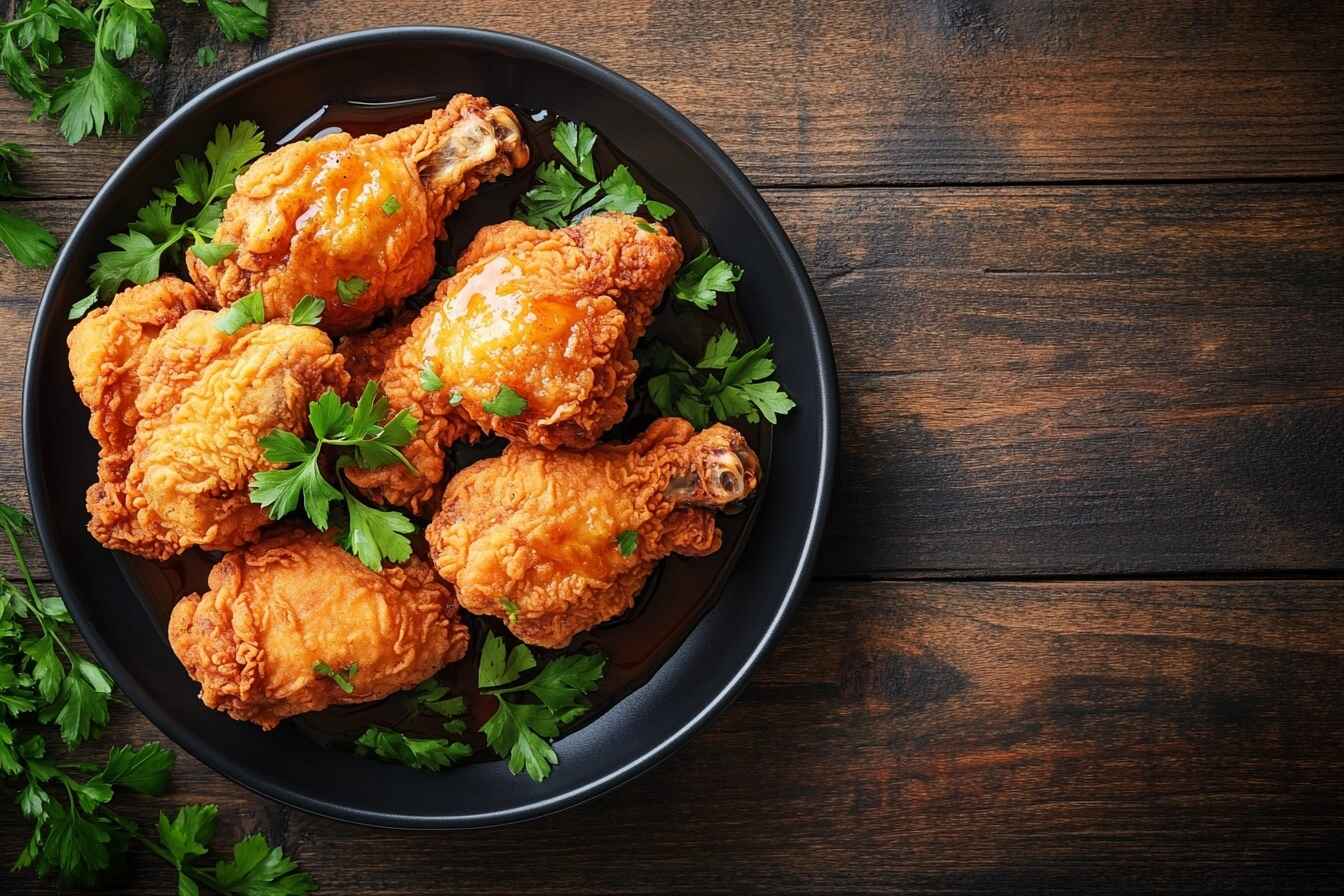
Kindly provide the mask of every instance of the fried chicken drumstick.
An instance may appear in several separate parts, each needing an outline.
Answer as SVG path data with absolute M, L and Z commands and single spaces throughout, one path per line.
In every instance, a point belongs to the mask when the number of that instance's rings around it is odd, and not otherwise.
M 227 554 L 210 572 L 208 593 L 187 595 L 174 607 L 169 624 L 170 644 L 191 677 L 201 685 L 201 700 L 208 706 L 270 730 L 287 717 L 335 705 L 373 701 L 414 686 L 465 655 L 469 637 L 449 588 L 437 580 L 427 563 L 417 558 L 375 573 L 324 535 L 296 530 L 283 531 L 247 548 Z M 358 665 L 346 678 L 353 689 L 347 694 L 335 680 L 314 671 L 318 662 L 338 671 Z
M 514 443 L 498 458 L 480 461 L 457 474 L 446 487 L 441 508 L 426 532 L 436 569 L 455 586 L 462 608 L 476 614 L 498 616 L 523 642 L 549 648 L 565 648 L 574 635 L 627 610 L 657 561 L 673 553 L 700 557 L 718 550 L 722 539 L 713 510 L 741 500 L 754 492 L 760 472 L 757 458 L 738 431 L 719 423 L 697 434 L 691 424 L 679 418 L 662 418 L 629 445 L 601 444 L 587 451 L 549 451 Z
M 382 311 L 395 308 L 427 283 L 434 269 L 434 239 L 443 235 L 443 220 L 483 184 L 526 165 L 530 154 L 515 114 L 480 97 L 459 94 L 426 121 L 383 136 L 336 133 L 292 143 L 259 159 L 236 181 L 214 241 L 238 246 L 232 255 L 212 267 L 191 253 L 187 258 L 190 275 L 216 307 L 224 308 L 253 291 L 262 291 L 268 319 L 286 316 L 306 293 L 326 300 L 322 328 L 338 334 L 364 328 Z M 338 290 L 338 281 L 345 281 L 344 296 Z
M 104 545 L 161 561 L 196 545 L 209 550 L 230 550 L 254 540 L 269 520 L 265 509 L 249 500 L 249 481 L 253 473 L 276 466 L 265 460 L 259 440 L 277 427 L 302 434 L 307 426 L 308 404 L 329 388 L 342 392 L 348 378 L 328 336 L 319 330 L 276 321 L 245 327 L 230 335 L 216 327 L 220 313 L 196 309 L 145 346 L 135 371 L 135 388 L 116 365 L 100 366 L 103 376 L 115 378 L 119 395 L 135 393 L 135 433 L 123 461 L 100 463 L 100 479 L 87 491 L 90 533 Z M 106 320 L 134 290 L 127 290 L 114 301 L 107 316 L 82 322 L 71 337 L 71 365 L 77 380 L 101 357 L 88 344 L 100 330 L 79 334 L 80 327 Z M 108 416 L 100 410 L 95 406 L 91 427 Z M 81 397 L 91 393 L 91 388 L 80 388 Z
M 380 501 L 417 509 L 430 500 L 444 470 L 444 449 L 454 441 L 482 430 L 545 448 L 588 447 L 625 415 L 627 396 L 638 370 L 632 351 L 682 260 L 680 244 L 662 228 L 625 214 L 597 214 L 563 230 L 541 231 L 515 220 L 483 228 L 459 258 L 458 273 L 438 286 L 434 299 L 411 324 L 393 324 L 393 332 L 407 332 L 399 342 L 377 332 L 348 338 L 340 347 L 353 367 L 378 375 L 394 411 L 409 407 L 421 423 L 415 440 L 403 450 L 417 472 L 398 466 L 351 473 L 351 480 Z M 505 389 L 524 400 L 525 408 L 499 401 Z M 381 365 L 364 357 L 386 351 L 395 342 L 391 356 Z

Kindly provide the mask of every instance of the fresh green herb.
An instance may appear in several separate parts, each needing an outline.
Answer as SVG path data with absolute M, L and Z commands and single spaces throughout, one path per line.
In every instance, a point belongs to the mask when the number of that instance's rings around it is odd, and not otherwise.
M 590 183 L 597 180 L 592 152 L 598 135 L 586 124 L 559 121 L 552 132 L 552 139 L 555 146 L 564 158 Z
M 422 368 L 420 375 L 420 382 L 421 388 L 427 392 L 434 392 L 438 391 L 443 387 L 443 383 L 441 379 L 434 370 L 430 361 L 426 360 Z
M 196 56 L 196 64 L 198 68 L 205 68 L 214 65 L 219 59 L 218 53 L 214 48 L 207 46 L 203 46 L 198 49 Z
M 389 195 L 380 206 L 385 215 L 390 216 L 394 215 L 401 209 L 401 205 L 394 195 Z
M 155 19 L 153 0 L 101 0 L 78 6 L 68 0 L 25 0 L 8 22 L 0 22 L 0 68 L 13 90 L 31 105 L 33 119 L 59 116 L 60 133 L 73 145 L 91 133 L 101 136 L 109 126 L 129 134 L 134 130 L 149 92 L 145 85 L 129 76 L 121 66 L 141 51 L 162 62 L 166 58 L 167 42 L 165 32 Z M 205 0 L 227 38 L 239 41 L 266 34 L 266 0 L 243 0 L 240 5 L 221 0 Z M 73 69 L 62 66 L 69 43 L 81 43 L 91 47 L 89 65 Z
M 598 194 L 600 188 L 597 184 L 586 188 L 568 169 L 553 162 L 546 162 L 537 167 L 536 176 L 539 185 L 528 190 L 522 197 L 519 218 L 533 227 L 544 229 L 567 226 L 571 214 L 588 203 Z
M 343 304 L 350 304 L 354 302 L 367 290 L 369 282 L 358 276 L 353 276 L 346 279 L 338 279 L 336 287 L 338 295 Z
M 628 557 L 635 553 L 638 547 L 638 533 L 633 530 L 626 530 L 619 533 L 616 539 L 616 543 L 621 556 Z
M 70 644 L 72 623 L 59 597 L 42 595 L 35 586 L 19 540 L 31 531 L 31 522 L 16 509 L 0 502 L 0 523 L 23 581 L 21 588 L 0 579 L 0 777 L 14 780 L 20 812 L 33 824 L 32 834 L 12 866 L 15 871 L 31 867 L 40 878 L 55 874 L 65 885 L 83 888 L 96 886 L 102 873 L 121 861 L 133 840 L 178 870 L 179 894 L 197 894 L 203 888 L 228 896 L 303 896 L 316 886 L 280 849 L 273 849 L 257 834 L 234 846 L 232 861 L 219 861 L 212 870 L 191 863 L 206 853 L 215 829 L 217 806 L 189 805 L 179 810 L 173 821 L 160 814 L 157 843 L 141 833 L 136 825 L 111 807 L 120 793 L 162 795 L 167 789 L 176 754 L 155 743 L 112 747 L 102 763 L 59 761 L 48 753 L 48 738 L 36 727 L 54 723 L 68 747 L 96 737 L 106 720 L 112 682 L 100 667 L 74 652 Z
M 374 571 L 381 570 L 383 558 L 398 563 L 408 558 L 411 546 L 403 534 L 415 531 L 412 522 L 399 512 L 378 510 L 360 502 L 345 487 L 341 472 L 352 459 L 347 456 L 338 460 L 339 491 L 328 482 L 318 461 L 323 447 L 330 446 L 352 450 L 354 463 L 366 470 L 397 462 L 413 469 L 399 449 L 411 441 L 418 421 L 404 409 L 388 420 L 389 405 L 385 397 L 380 397 L 377 382 L 368 383 L 357 405 L 351 406 L 330 389 L 309 405 L 309 422 L 316 440 L 310 442 L 280 428 L 260 439 L 267 461 L 291 466 L 255 473 L 250 484 L 251 501 L 265 508 L 272 519 L 279 519 L 296 509 L 301 499 L 306 515 L 320 531 L 329 528 L 331 502 L 344 498 L 349 524 L 342 538 L 343 545 Z
M 711 415 L 722 422 L 740 416 L 753 423 L 764 417 L 771 425 L 796 406 L 776 381 L 768 379 L 776 370 L 769 354 L 773 346 L 769 338 L 743 355 L 737 356 L 738 336 L 725 326 L 719 335 L 710 339 L 699 362 L 693 366 L 672 348 L 658 341 L 647 342 L 639 351 L 641 370 L 651 375 L 647 381 L 648 394 L 663 414 L 683 416 L 701 429 L 710 424 Z M 723 371 L 716 375 L 705 371 Z
M 518 605 L 507 597 L 500 597 L 500 602 L 501 606 L 506 612 L 510 625 L 516 624 L 519 610 Z
M 605 194 L 589 209 L 589 213 L 606 210 L 634 214 L 643 206 L 648 210 L 651 216 L 660 221 L 675 213 L 675 209 L 665 204 L 649 200 L 644 190 L 635 180 L 628 167 L 621 163 L 612 174 L 600 183 Z
M 108 238 L 117 250 L 100 253 L 88 280 L 102 298 L 109 298 L 125 282 L 144 284 L 158 278 L 165 254 L 177 262 L 180 242 L 189 234 L 201 250 L 194 253 L 208 264 L 215 250 L 208 245 L 214 236 L 227 198 L 233 193 L 235 180 L 263 150 L 263 135 L 253 122 L 243 121 L 231 129 L 221 124 L 205 149 L 206 162 L 191 156 L 180 157 L 177 162 L 178 180 L 172 191 L 157 190 L 155 199 L 141 209 L 127 231 Z M 173 219 L 179 199 L 199 208 L 179 222 Z
M 744 274 L 741 268 L 712 254 L 706 248 L 694 259 L 685 265 L 678 274 L 673 287 L 673 293 L 676 298 L 694 305 L 704 311 L 715 306 L 718 293 L 734 293 L 736 284 Z
M 461 718 L 466 712 L 465 700 L 461 697 L 448 697 L 449 689 L 434 679 L 430 679 L 418 685 L 413 694 L 416 712 L 425 711 L 433 713 L 445 719 L 444 728 L 448 733 L 458 734 L 465 730 L 465 723 Z
M 207 242 L 197 235 L 189 251 L 208 266 L 214 266 L 232 255 L 237 249 L 237 245 L 230 243 L 213 243 Z
M 324 661 L 319 661 L 314 664 L 314 672 L 329 678 L 346 694 L 353 694 L 354 686 L 352 682 L 355 677 L 359 667 L 357 662 L 352 663 L 342 671 L 337 671 Z
M 263 324 L 265 320 L 265 311 L 262 292 L 254 291 L 233 303 L 229 308 L 219 313 L 215 319 L 215 328 L 232 336 L 241 328 L 250 324 Z
M 482 403 L 482 408 L 488 413 L 507 418 L 516 416 L 522 413 L 527 407 L 527 401 L 515 391 L 506 385 L 501 385 L 494 399 Z
M 534 781 L 543 781 L 559 759 L 547 739 L 557 737 L 561 726 L 574 721 L 589 708 L 583 696 L 595 689 L 603 674 L 606 658 L 599 654 L 571 654 L 551 660 L 537 675 L 522 683 L 515 683 L 522 674 L 537 665 L 527 645 L 519 644 L 506 656 L 503 639 L 491 632 L 483 645 L 478 673 L 478 685 L 497 699 L 498 709 L 481 729 L 490 747 L 502 758 L 506 759 L 513 775 L 525 770 Z M 518 703 L 505 699 L 506 695 L 529 693 L 541 703 Z
M 455 390 L 450 394 L 449 405 L 455 407 L 461 404 L 463 397 L 460 391 Z
M 94 289 L 90 294 L 72 304 L 67 316 L 71 320 L 77 320 L 81 318 L 98 302 L 99 296 L 98 290 Z
M 205 6 L 214 18 L 226 39 L 235 42 L 244 42 L 253 37 L 264 38 L 268 33 L 268 0 L 240 0 L 236 3 L 225 0 L 205 0 Z M 189 5 L 196 5 L 197 0 L 183 0 Z
M 20 264 L 32 268 L 50 267 L 54 263 L 57 240 L 49 230 L 30 219 L 0 208 L 0 241 Z M 11 166 L 31 157 L 30 153 L 17 143 L 0 143 L 0 198 L 15 197 L 25 195 L 25 191 L 17 185 Z
M 414 737 L 380 726 L 371 726 L 356 740 L 356 752 L 362 755 L 372 754 L 381 759 L 424 771 L 437 771 L 451 767 L 470 757 L 473 751 L 468 744 L 440 738 L 424 738 Z
M 405 562 L 412 553 L 411 543 L 406 536 L 415 531 L 415 524 L 402 513 L 375 508 L 362 502 L 351 494 L 341 477 L 340 482 L 346 505 L 348 526 L 339 539 L 342 546 L 357 557 L 370 569 L 380 572 L 384 558 L 396 564 Z M 343 469 L 349 462 L 349 458 L 342 458 L 337 469 Z
M 674 207 L 650 199 L 624 164 L 618 165 L 612 174 L 598 183 L 593 154 L 597 136 L 587 124 L 560 121 L 552 132 L 552 140 L 557 150 L 579 176 L 575 176 L 569 167 L 553 162 L 542 163 L 536 171 L 537 185 L 528 190 L 521 199 L 517 217 L 532 226 L 541 229 L 564 227 L 585 216 L 606 210 L 635 214 L 642 207 L 656 220 L 661 221 L 676 213 Z M 645 223 L 640 228 L 653 233 L 653 228 Z M 580 176 L 592 185 L 585 185 Z
M 325 300 L 311 294 L 307 294 L 300 299 L 291 312 L 290 323 L 297 326 L 317 326 L 321 321 L 325 308 Z

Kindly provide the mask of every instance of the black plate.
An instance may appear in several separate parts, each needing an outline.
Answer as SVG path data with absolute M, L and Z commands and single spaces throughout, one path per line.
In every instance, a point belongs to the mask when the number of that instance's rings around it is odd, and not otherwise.
M 138 145 L 91 203 L 60 254 L 34 324 L 24 383 L 23 432 L 27 479 L 36 524 L 56 581 L 92 650 L 142 712 L 172 739 L 212 768 L 259 793 L 307 811 L 347 821 L 393 827 L 477 827 L 518 821 L 578 804 L 650 768 L 730 701 L 779 632 L 808 579 L 826 515 L 837 444 L 837 406 L 834 365 L 824 320 L 799 258 L 765 203 L 727 156 L 685 117 L 640 87 L 580 57 L 525 38 L 467 29 L 397 28 L 337 36 L 282 52 L 227 78 L 185 105 Z M 96 447 L 84 433 L 88 417 L 73 389 L 66 361 L 67 309 L 86 292 L 85 275 L 109 235 L 123 230 L 155 185 L 172 182 L 175 157 L 200 152 L 218 122 L 256 119 L 270 136 L 282 135 L 326 102 L 473 92 L 519 108 L 546 109 L 589 123 L 676 197 L 713 239 L 719 252 L 748 271 L 737 292 L 738 309 L 756 335 L 773 337 L 780 378 L 799 405 L 773 432 L 773 470 L 749 541 L 716 604 L 650 680 L 587 726 L 558 742 L 561 762 L 543 785 L 509 774 L 501 762 L 486 762 L 433 776 L 319 747 L 292 724 L 268 734 L 205 708 L 168 646 L 162 626 L 141 601 L 114 553 L 98 546 L 86 532 L 85 490 L 95 477 Z

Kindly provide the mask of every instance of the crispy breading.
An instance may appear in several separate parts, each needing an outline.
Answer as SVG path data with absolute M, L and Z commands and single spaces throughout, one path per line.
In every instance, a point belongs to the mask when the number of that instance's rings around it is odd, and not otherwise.
M 417 685 L 466 654 L 469 638 L 451 591 L 419 557 L 374 573 L 324 535 L 295 529 L 282 531 L 248 547 L 228 553 L 210 572 L 208 593 L 187 595 L 174 607 L 169 626 L 170 643 L 190 676 L 201 685 L 201 699 L 206 705 L 270 730 L 287 717 L 333 705 L 369 702 Z M 347 695 L 333 679 L 313 670 L 319 661 L 338 671 L 359 665 L 348 678 L 353 688 Z
M 436 569 L 456 587 L 460 605 L 471 613 L 501 617 L 515 635 L 527 643 L 550 648 L 566 647 L 574 635 L 627 610 L 656 562 L 673 553 L 700 557 L 717 551 L 722 541 L 713 510 L 742 499 L 754 492 L 760 471 L 757 458 L 738 431 L 719 423 L 697 434 L 691 424 L 679 418 L 662 418 L 629 445 L 601 444 L 586 451 L 546 450 L 514 443 L 498 458 L 480 461 L 459 473 L 447 485 L 440 509 L 426 532 Z M 628 555 L 621 548 L 621 533 L 634 532 Z

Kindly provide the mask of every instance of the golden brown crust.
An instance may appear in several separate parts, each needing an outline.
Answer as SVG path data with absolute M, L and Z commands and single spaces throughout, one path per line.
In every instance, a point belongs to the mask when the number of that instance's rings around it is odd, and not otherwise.
M 250 547 L 229 553 L 211 570 L 208 593 L 187 595 L 174 608 L 169 625 L 169 641 L 190 676 L 201 685 L 201 699 L 206 705 L 270 730 L 287 717 L 336 705 L 374 701 L 422 682 L 466 654 L 469 636 L 450 589 L 439 581 L 419 557 L 376 574 L 322 534 L 285 529 Z M 340 671 L 357 662 L 350 695 L 312 668 L 319 660 Z
M 188 253 L 188 272 L 216 307 L 225 307 L 255 290 L 263 292 L 268 319 L 287 316 L 302 297 L 311 293 L 327 301 L 321 327 L 330 333 L 348 333 L 365 327 L 381 312 L 396 308 L 427 283 L 434 269 L 434 238 L 442 234 L 444 218 L 484 182 L 509 174 L 528 159 L 526 145 L 512 113 L 481 98 L 460 94 L 426 121 L 385 136 L 337 133 L 289 144 L 260 158 L 237 181 L 237 189 L 228 202 L 214 241 L 238 246 L 234 254 L 212 267 Z M 356 277 L 368 282 L 363 293 L 346 302 L 337 294 L 337 281 Z M 389 214 L 382 205 L 393 196 L 400 207 Z
M 100 478 L 109 479 L 124 477 L 139 415 L 135 405 L 140 386 L 137 370 L 151 342 L 188 312 L 203 306 L 203 298 L 195 286 L 175 277 L 165 276 L 147 284 L 129 287 L 116 295 L 110 305 L 94 309 L 72 329 L 68 337 L 69 364 L 76 392 L 90 411 L 89 430 L 100 446 Z
M 517 637 L 533 645 L 564 648 L 575 634 L 626 611 L 656 562 L 673 553 L 700 556 L 716 552 L 722 540 L 711 508 L 741 499 L 755 490 L 758 474 L 757 458 L 737 431 L 719 424 L 697 434 L 685 420 L 664 417 L 629 445 L 602 444 L 584 452 L 565 450 L 549 451 L 514 443 L 498 458 L 480 461 L 455 476 L 445 490 L 440 510 L 426 532 L 436 570 L 456 587 L 459 601 L 470 612 L 501 617 Z M 637 533 L 636 547 L 628 556 L 621 553 L 617 537 L 628 530 Z M 510 600 L 517 608 L 513 619 L 502 600 Z
M 103 477 L 88 490 L 89 530 L 102 544 L 160 561 L 194 546 L 225 551 L 255 540 L 268 518 L 265 511 L 249 499 L 248 482 L 255 472 L 276 467 L 264 459 L 259 439 L 277 428 L 305 432 L 309 403 L 329 387 L 341 392 L 347 384 L 341 357 L 333 352 L 330 338 L 317 329 L 276 322 L 244 328 L 231 335 L 216 328 L 216 312 L 193 311 L 149 346 L 138 367 L 137 426 L 124 477 Z
M 547 448 L 589 446 L 625 415 L 627 395 L 638 372 L 632 351 L 682 260 L 680 245 L 657 224 L 643 228 L 634 216 L 602 213 L 564 230 L 542 231 L 514 221 L 483 228 L 461 256 L 458 273 L 439 285 L 433 302 L 423 310 L 381 373 L 381 382 L 393 409 L 409 408 L 421 422 L 420 432 L 405 453 L 418 470 L 414 474 L 402 467 L 351 473 L 351 480 L 379 500 L 418 510 L 429 503 L 444 471 L 444 448 L 477 429 Z M 524 397 L 528 405 L 522 413 L 508 418 L 485 409 L 505 386 Z M 443 385 L 438 391 L 426 391 L 420 377 L 428 360 Z

